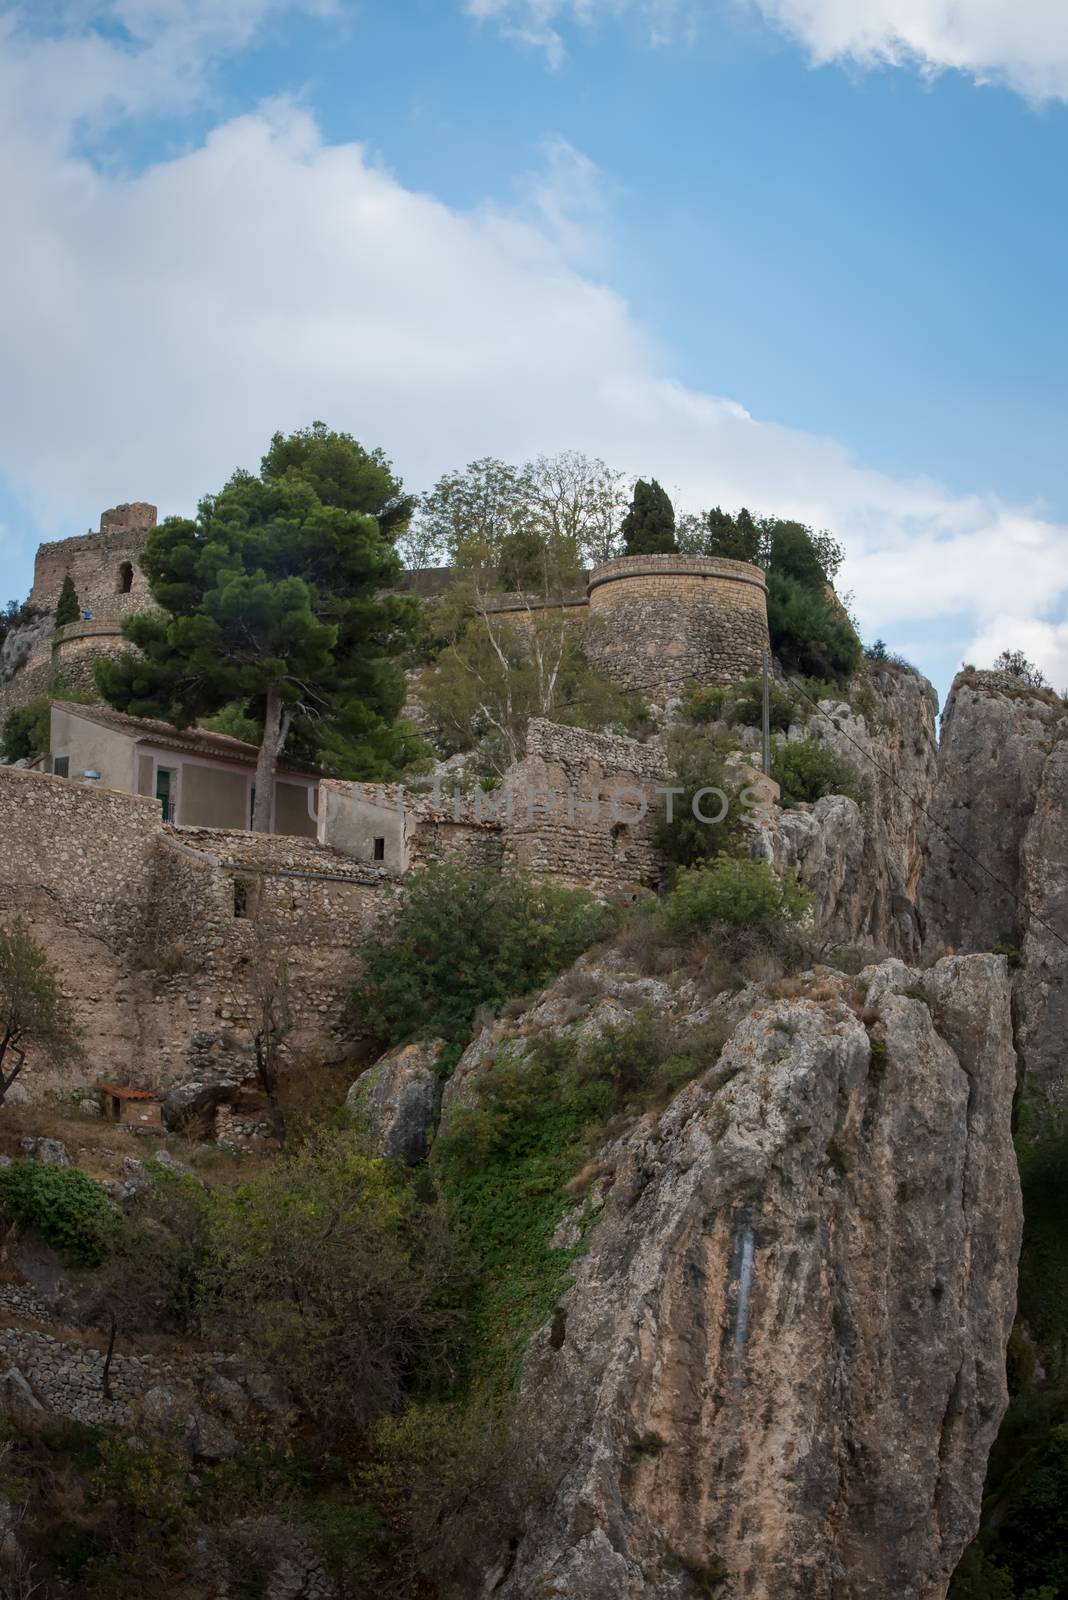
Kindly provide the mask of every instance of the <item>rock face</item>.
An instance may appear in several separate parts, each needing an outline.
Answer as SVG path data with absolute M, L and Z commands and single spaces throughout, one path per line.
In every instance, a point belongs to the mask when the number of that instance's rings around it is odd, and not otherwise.
M 1068 1022 L 1068 707 L 1053 694 L 1031 690 L 1004 673 L 968 671 L 956 678 L 944 716 L 937 785 L 931 808 L 935 820 L 927 832 L 919 902 L 925 949 L 981 950 L 1003 945 L 1015 947 L 1024 961 L 1014 980 L 1016 1040 L 1025 1092 L 1063 1114 L 1068 1102 L 1068 1072 L 1063 1055 Z
M 435 1069 L 443 1044 L 442 1039 L 401 1045 L 390 1051 L 357 1079 L 349 1091 L 345 1104 L 351 1115 L 366 1120 L 370 1130 L 373 1147 L 377 1154 L 415 1165 L 426 1159 L 441 1104 L 442 1085 Z
M 843 796 L 829 796 L 814 805 L 774 812 L 754 830 L 753 850 L 779 870 L 795 871 L 814 894 L 815 928 L 831 942 L 863 943 L 907 959 L 917 956 L 921 942 L 915 905 L 921 872 L 924 811 L 931 799 L 936 775 L 935 715 L 938 701 L 929 682 L 911 669 L 871 663 L 867 677 L 871 702 L 863 714 L 843 701 L 822 700 L 789 730 L 789 740 L 808 738 L 827 744 L 855 765 L 869 792 L 864 808 Z
M 1003 1350 L 1013 1321 L 1021 1215 L 1010 1119 L 1015 1073 L 1006 960 L 988 955 L 943 960 L 924 973 L 890 960 L 851 979 L 823 969 L 785 988 L 752 987 L 714 1001 L 736 1025 L 717 1065 L 680 1092 L 658 1119 L 649 1115 L 600 1153 L 601 1179 L 587 1201 L 599 1214 L 573 1269 L 573 1284 L 527 1350 L 521 1400 L 533 1424 L 539 1478 L 553 1487 L 484 1589 L 505 1599 L 646 1600 L 714 1593 L 726 1600 L 942 1600 L 955 1564 L 977 1525 L 986 1456 L 1007 1401 Z

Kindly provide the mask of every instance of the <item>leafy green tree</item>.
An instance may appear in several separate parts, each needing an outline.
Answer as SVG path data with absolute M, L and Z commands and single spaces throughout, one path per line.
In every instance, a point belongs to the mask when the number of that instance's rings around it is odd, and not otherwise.
M 108 703 L 135 715 L 157 717 L 181 727 L 236 703 L 262 725 L 252 828 L 267 831 L 278 760 L 295 728 L 303 751 L 346 766 L 346 775 L 382 776 L 407 752 L 403 734 L 392 725 L 404 700 L 404 680 L 395 662 L 413 623 L 415 602 L 387 592 L 399 579 L 400 563 L 373 516 L 323 501 L 310 480 L 311 471 L 296 462 L 268 478 L 238 472 L 218 494 L 202 500 L 196 520 L 169 518 L 151 532 L 141 560 L 158 610 L 124 619 L 123 635 L 142 652 L 97 664 L 97 684 Z M 273 443 L 272 474 L 285 453 Z M 323 474 L 317 479 L 325 494 L 331 486 Z M 330 461 L 336 466 L 336 444 L 330 443 Z M 365 453 L 353 445 L 357 463 Z
M 623 520 L 621 531 L 627 555 L 671 553 L 676 550 L 675 515 L 671 500 L 657 480 L 646 481 L 639 478 L 635 484 L 629 509 Z
M 24 1068 L 28 1055 L 39 1063 L 61 1068 L 81 1055 L 75 1026 L 56 974 L 46 954 L 19 916 L 5 928 L 0 926 L 0 1104 Z
M 659 848 L 670 862 L 681 867 L 690 867 L 712 859 L 728 848 L 737 831 L 740 814 L 737 778 L 728 778 L 722 752 L 715 738 L 698 729 L 679 729 L 669 735 L 667 745 L 674 790 L 669 815 L 667 806 L 657 823 L 656 837 Z
M 15 707 L 4 720 L 2 732 L 3 760 L 12 764 L 20 760 L 34 760 L 48 750 L 50 739 L 50 720 L 51 704 L 48 696 L 38 696 L 23 706 Z
M 428 1376 L 454 1319 L 444 1293 L 451 1274 L 447 1237 L 438 1209 L 425 1203 L 402 1166 L 367 1156 L 354 1134 L 320 1130 L 216 1207 L 210 1257 L 203 1273 L 204 1299 L 220 1326 L 246 1339 L 258 1362 L 277 1373 L 327 1438 L 341 1438 L 397 1407 L 407 1384 L 417 1372 Z
M 533 528 L 533 514 L 520 470 L 492 457 L 470 463 L 465 469 L 443 475 L 421 502 L 419 521 L 427 547 L 441 551 L 449 563 L 469 573 L 487 574 L 489 580 L 511 588 L 520 586 L 522 557 Z
M 608 560 L 619 553 L 621 521 L 627 503 L 622 488 L 623 474 L 608 467 L 603 461 L 572 450 L 550 457 L 540 456 L 523 467 L 522 477 L 542 538 L 571 546 L 582 564 L 593 566 Z
M 277 432 L 261 462 L 261 477 L 266 481 L 279 481 L 293 473 L 311 486 L 323 504 L 375 517 L 382 534 L 392 540 L 405 531 L 415 505 L 415 496 L 404 494 L 402 483 L 381 448 L 368 451 L 349 434 L 328 429 L 322 421 L 314 421 L 311 426 L 287 436 Z
M 440 744 L 450 752 L 478 750 L 478 768 L 488 775 L 503 776 L 523 752 L 529 719 L 542 716 L 566 725 L 602 729 L 613 726 L 632 733 L 642 722 L 645 707 L 589 665 L 577 633 L 553 615 L 535 612 L 523 633 L 490 616 L 469 621 L 424 673 L 419 684 L 419 700 Z M 556 670 L 544 671 L 550 652 Z
M 55 618 L 56 627 L 62 627 L 79 620 L 81 616 L 81 608 L 72 576 L 69 572 L 64 577 L 56 607 Z
M 850 677 L 860 663 L 862 650 L 859 639 L 846 614 L 826 585 L 812 586 L 796 578 L 771 570 L 768 574 L 768 619 L 772 649 L 787 670 L 805 675 L 843 682 Z

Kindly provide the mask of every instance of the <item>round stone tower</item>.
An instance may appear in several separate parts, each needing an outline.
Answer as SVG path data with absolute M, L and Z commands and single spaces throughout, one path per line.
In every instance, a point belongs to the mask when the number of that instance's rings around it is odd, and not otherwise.
M 706 684 L 735 682 L 755 672 L 769 646 L 766 581 L 763 571 L 754 565 L 724 558 L 667 554 L 619 557 L 592 570 L 588 579 L 589 637 L 587 652 L 593 665 L 624 688 L 661 702 L 691 680 Z

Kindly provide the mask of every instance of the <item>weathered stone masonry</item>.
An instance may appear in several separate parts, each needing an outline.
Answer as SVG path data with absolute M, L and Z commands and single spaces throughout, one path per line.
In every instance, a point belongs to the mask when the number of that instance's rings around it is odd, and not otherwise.
M 240 1031 L 252 1008 L 249 980 L 266 947 L 284 950 L 297 1026 L 294 1042 L 322 1043 L 331 1036 L 352 971 L 352 953 L 378 908 L 376 889 L 383 875 L 338 852 L 295 839 L 220 830 L 171 828 L 162 823 L 157 801 L 0 766 L 0 916 L 22 915 L 48 952 L 72 1007 L 86 1053 L 82 1065 L 58 1075 L 34 1067 L 26 1082 L 36 1098 L 50 1091 L 74 1093 L 106 1078 L 162 1089 L 190 1075 L 190 1041 Z
M 623 687 L 655 700 L 677 693 L 688 680 L 706 683 L 734 682 L 758 668 L 769 646 L 765 576 L 760 568 L 725 558 L 674 556 L 625 556 L 592 570 L 589 582 L 589 658 L 599 669 Z

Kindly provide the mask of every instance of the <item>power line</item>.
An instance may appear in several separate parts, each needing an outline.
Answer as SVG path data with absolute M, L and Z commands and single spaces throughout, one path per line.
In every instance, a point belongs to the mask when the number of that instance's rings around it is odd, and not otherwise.
M 923 802 L 909 792 L 899 780 L 827 712 L 800 682 L 784 673 L 786 679 L 835 729 L 842 736 L 866 757 L 945 837 L 957 849 L 970 860 L 1004 893 L 1011 899 L 1016 907 L 1049 932 L 1068 950 L 1068 941 L 1059 931 L 1025 904 L 1018 894 L 999 878 L 978 856 L 959 840 L 955 838 Z

